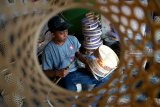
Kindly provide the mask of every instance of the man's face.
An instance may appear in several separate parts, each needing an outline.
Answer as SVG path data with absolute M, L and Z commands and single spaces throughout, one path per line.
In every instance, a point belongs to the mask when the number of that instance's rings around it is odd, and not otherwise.
M 58 41 L 61 42 L 65 42 L 66 38 L 67 40 L 68 30 L 67 29 L 63 31 L 57 31 L 53 33 L 54 38 Z

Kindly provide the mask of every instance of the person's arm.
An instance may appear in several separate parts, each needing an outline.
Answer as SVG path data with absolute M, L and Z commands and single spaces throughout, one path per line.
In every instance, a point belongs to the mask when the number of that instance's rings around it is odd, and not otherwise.
M 81 45 L 76 37 L 75 38 L 75 42 L 76 50 L 77 50 L 75 54 L 75 55 L 81 62 L 85 64 L 85 68 L 89 71 L 91 71 L 89 67 L 89 65 L 87 59 L 88 58 L 86 58 L 81 54 L 79 50 L 81 46 Z
M 76 49 L 75 55 L 82 63 L 86 64 L 88 62 L 86 60 L 80 52 L 79 49 L 82 48 L 81 45 L 76 37 L 74 37 L 73 42 L 74 40 L 75 51 Z
M 62 69 L 60 70 L 44 70 L 44 71 L 47 76 L 47 77 L 52 78 L 57 76 L 60 77 L 64 77 L 70 72 L 66 69 Z
M 75 56 L 83 63 L 85 64 L 85 69 L 86 67 L 87 71 L 91 72 L 91 70 L 89 66 L 89 64 L 87 60 L 87 58 L 83 57 L 83 56 L 79 51 L 77 52 L 76 52 Z
M 75 53 L 75 55 L 80 61 L 86 65 L 87 63 L 86 57 L 85 59 L 82 54 L 78 51 L 78 52 Z

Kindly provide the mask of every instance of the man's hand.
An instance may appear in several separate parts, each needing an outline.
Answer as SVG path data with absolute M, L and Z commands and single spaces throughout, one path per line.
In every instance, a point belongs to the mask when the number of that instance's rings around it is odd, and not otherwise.
M 91 67 L 90 69 L 89 63 L 90 62 L 86 61 L 87 63 L 85 65 L 86 70 L 87 68 L 87 72 L 92 72 Z
M 62 69 L 60 70 L 59 70 L 56 72 L 56 76 L 60 77 L 64 77 L 69 73 L 68 69 Z

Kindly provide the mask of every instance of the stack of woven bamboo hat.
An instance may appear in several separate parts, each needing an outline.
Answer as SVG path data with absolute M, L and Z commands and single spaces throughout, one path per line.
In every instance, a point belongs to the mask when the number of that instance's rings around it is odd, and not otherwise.
M 90 13 L 87 13 L 85 18 L 83 18 L 81 22 L 82 22 L 82 27 L 84 38 L 84 48 L 89 50 L 93 50 L 97 49 L 101 44 L 102 46 L 102 42 L 101 37 L 102 31 L 100 25 L 101 23 L 100 22 L 99 15 L 97 15 L 93 12 L 88 12 Z

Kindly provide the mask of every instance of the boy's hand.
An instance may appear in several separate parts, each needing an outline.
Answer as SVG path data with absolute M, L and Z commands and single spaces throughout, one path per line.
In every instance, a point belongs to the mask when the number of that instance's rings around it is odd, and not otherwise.
M 56 76 L 60 77 L 64 77 L 69 73 L 68 69 L 62 69 L 60 70 L 59 70 L 56 72 Z

